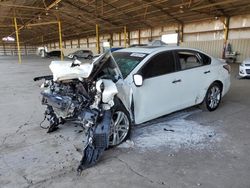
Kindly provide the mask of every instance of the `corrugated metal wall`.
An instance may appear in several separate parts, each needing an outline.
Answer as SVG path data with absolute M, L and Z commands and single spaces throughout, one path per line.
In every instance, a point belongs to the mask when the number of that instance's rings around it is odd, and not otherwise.
M 13 43 L 9 44 L 4 44 L 6 45 L 0 44 L 0 55 L 5 55 L 14 56 L 18 54 L 17 48 L 15 44 L 16 43 Z M 37 47 L 35 46 L 30 46 L 26 45 L 28 46 L 21 45 L 20 47 L 21 53 L 21 55 L 32 55 L 36 54 Z
M 232 50 L 235 51 L 236 51 L 240 54 L 237 57 L 237 61 L 241 62 L 248 57 L 250 57 L 250 39 L 233 39 L 229 40 L 229 41 L 232 46 Z
M 223 47 L 223 40 L 215 40 L 211 41 L 190 41 L 181 43 L 181 45 L 179 46 L 185 47 L 189 47 L 198 49 L 203 51 L 215 57 L 220 58 L 222 57 Z

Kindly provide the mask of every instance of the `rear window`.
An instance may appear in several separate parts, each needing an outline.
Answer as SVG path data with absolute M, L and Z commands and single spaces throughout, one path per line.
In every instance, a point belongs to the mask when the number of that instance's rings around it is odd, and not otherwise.
M 113 52 L 112 54 L 123 76 L 123 78 L 126 78 L 135 67 L 149 54 L 144 53 L 128 52 Z

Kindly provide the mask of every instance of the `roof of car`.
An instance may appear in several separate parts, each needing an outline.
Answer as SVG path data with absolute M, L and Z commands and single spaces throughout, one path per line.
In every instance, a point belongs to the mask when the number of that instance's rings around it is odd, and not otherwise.
M 189 48 L 184 48 L 177 46 L 142 46 L 138 47 L 134 47 L 122 49 L 117 51 L 120 52 L 132 52 L 143 53 L 150 54 L 157 51 L 169 50 L 180 49 L 191 49 Z

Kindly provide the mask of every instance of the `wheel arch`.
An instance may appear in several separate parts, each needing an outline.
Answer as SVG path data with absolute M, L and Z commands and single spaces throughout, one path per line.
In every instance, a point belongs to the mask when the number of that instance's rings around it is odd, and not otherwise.
M 217 83 L 220 87 L 222 93 L 223 91 L 223 84 L 220 80 L 216 80 L 211 84 L 210 84 L 209 88 L 212 84 Z

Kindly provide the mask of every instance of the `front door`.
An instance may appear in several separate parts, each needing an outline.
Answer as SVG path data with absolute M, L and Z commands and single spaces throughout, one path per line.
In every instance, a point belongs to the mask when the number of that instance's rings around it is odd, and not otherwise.
M 179 100 L 181 85 L 181 81 L 179 77 L 179 72 L 175 72 L 176 68 L 173 52 L 169 51 L 165 51 L 158 54 L 154 56 L 139 70 L 138 74 L 141 74 L 144 80 L 141 87 L 132 86 L 133 91 L 134 103 L 134 110 L 135 120 L 136 124 L 142 123 L 155 118 L 162 116 L 166 114 L 174 111 L 178 109 Z

